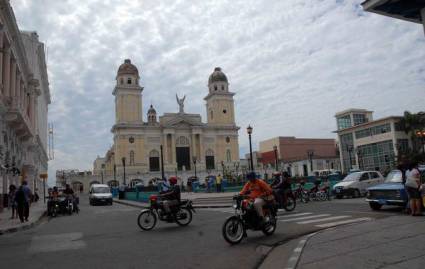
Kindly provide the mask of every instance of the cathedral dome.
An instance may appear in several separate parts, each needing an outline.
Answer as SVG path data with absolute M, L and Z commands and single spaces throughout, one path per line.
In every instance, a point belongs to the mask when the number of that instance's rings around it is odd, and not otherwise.
M 228 83 L 228 81 L 226 75 L 222 72 L 220 67 L 216 67 L 214 70 L 214 71 L 209 77 L 208 84 L 215 82 L 224 82 Z
M 118 70 L 117 74 L 120 75 L 134 75 L 139 76 L 138 70 L 136 66 L 132 64 L 130 59 L 125 59 L 123 64 L 121 64 Z
M 156 110 L 154 109 L 152 105 L 150 105 L 150 107 L 148 111 L 148 114 L 156 114 Z

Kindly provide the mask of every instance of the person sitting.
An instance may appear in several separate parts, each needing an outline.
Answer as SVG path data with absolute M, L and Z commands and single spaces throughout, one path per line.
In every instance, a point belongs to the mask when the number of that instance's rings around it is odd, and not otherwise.
M 258 216 L 262 218 L 262 222 L 265 223 L 264 216 L 263 207 L 266 203 L 265 198 L 269 196 L 273 193 L 272 189 L 267 183 L 260 179 L 257 179 L 255 172 L 251 172 L 247 174 L 248 182 L 244 186 L 239 195 L 249 195 L 250 199 L 254 200 L 254 207 L 256 211 Z
M 169 181 L 169 189 L 166 191 L 160 194 L 160 196 L 163 200 L 163 205 L 165 212 L 169 215 L 170 215 L 172 207 L 177 206 L 180 202 L 180 188 L 178 184 L 177 183 L 177 178 L 175 177 L 170 177 L 168 181 Z

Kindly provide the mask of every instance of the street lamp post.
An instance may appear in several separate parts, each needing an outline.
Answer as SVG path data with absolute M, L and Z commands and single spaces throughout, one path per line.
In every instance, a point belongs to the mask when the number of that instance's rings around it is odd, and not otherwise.
M 161 172 L 162 180 L 165 180 L 164 169 L 163 153 L 163 147 L 161 144 L 160 146 L 161 162 Z
M 101 181 L 103 185 L 104 183 L 104 178 L 105 164 L 102 164 L 101 169 Z
M 310 162 L 310 170 L 313 171 L 313 162 L 314 150 L 308 150 L 307 152 L 308 158 Z
M 122 157 L 123 171 L 123 184 L 125 187 L 126 183 L 126 176 L 125 169 L 126 161 L 126 157 Z
M 193 156 L 194 169 L 195 177 L 196 179 L 197 177 L 197 173 L 196 166 L 197 160 L 196 156 Z
M 250 154 L 250 161 L 251 171 L 252 171 L 256 170 L 254 168 L 253 162 L 252 145 L 251 136 L 253 129 L 250 125 L 247 127 L 247 131 L 249 138 Z
M 275 144 L 273 147 L 275 159 L 275 170 L 278 171 L 279 171 L 278 164 L 278 156 L 277 147 Z

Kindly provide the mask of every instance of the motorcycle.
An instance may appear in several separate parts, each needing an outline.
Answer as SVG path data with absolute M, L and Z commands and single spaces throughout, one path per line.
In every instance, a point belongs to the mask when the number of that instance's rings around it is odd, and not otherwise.
M 243 238 L 247 236 L 246 230 L 250 229 L 256 231 L 261 230 L 266 235 L 271 235 L 275 232 L 277 224 L 276 213 L 277 215 L 277 208 L 275 202 L 266 202 L 266 204 L 263 208 L 265 219 L 265 223 L 258 215 L 254 208 L 254 204 L 252 199 L 245 195 L 237 195 L 232 198 L 234 202 L 233 206 L 235 210 L 235 215 L 228 218 L 226 220 L 222 227 L 222 234 L 225 240 L 232 245 L 240 243 Z
M 283 195 L 281 190 L 277 189 L 273 189 L 273 192 L 277 206 L 280 210 L 282 208 L 289 212 L 294 210 L 296 206 L 296 200 L 294 194 L 291 189 L 288 189 L 284 191 L 286 193 Z
M 137 219 L 138 225 L 141 229 L 147 231 L 152 229 L 156 226 L 157 220 L 164 221 L 168 223 L 176 223 L 180 226 L 186 226 L 190 224 L 192 220 L 192 212 L 196 213 L 191 200 L 183 200 L 177 205 L 171 207 L 171 213 L 167 213 L 165 210 L 162 202 L 157 195 L 152 195 L 149 197 L 150 207 L 147 209 L 142 210 Z
M 299 185 L 298 183 L 298 187 L 294 192 L 295 201 L 296 200 L 300 200 L 300 202 L 307 203 L 309 200 L 309 194 L 307 190 L 305 189 L 304 188 L 304 184 L 300 183 Z

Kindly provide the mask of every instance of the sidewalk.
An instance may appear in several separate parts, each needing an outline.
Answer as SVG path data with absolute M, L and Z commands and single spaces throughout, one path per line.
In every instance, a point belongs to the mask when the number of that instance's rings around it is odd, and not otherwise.
M 359 224 L 340 227 L 320 232 L 309 238 L 302 251 L 297 268 L 307 269 L 312 268 L 409 268 L 413 269 L 418 268 L 424 268 L 425 262 L 425 217 L 395 216 L 370 222 Z
M 47 205 L 43 203 L 43 200 L 39 200 L 37 203 L 33 203 L 30 208 L 29 217 L 28 222 L 21 223 L 19 218 L 15 219 L 10 219 L 11 215 L 11 211 L 6 208 L 0 214 L 0 235 L 5 233 L 9 233 L 18 231 L 30 228 L 36 225 L 45 214 Z

